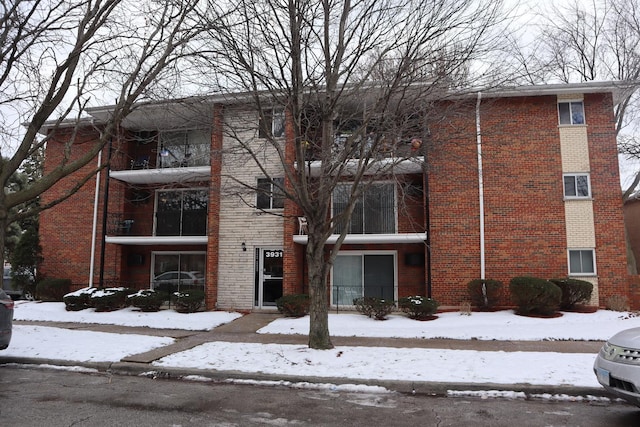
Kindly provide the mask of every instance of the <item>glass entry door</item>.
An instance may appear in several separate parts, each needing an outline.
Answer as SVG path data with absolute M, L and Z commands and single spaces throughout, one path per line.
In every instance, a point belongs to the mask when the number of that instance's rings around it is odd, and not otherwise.
M 255 273 L 256 279 L 254 305 L 259 308 L 268 307 L 275 307 L 275 301 L 283 295 L 283 250 L 280 248 L 257 248 L 255 255 L 255 265 L 256 269 Z

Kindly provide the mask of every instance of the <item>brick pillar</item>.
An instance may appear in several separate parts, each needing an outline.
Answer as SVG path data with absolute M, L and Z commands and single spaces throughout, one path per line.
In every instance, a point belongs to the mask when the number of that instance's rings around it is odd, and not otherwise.
M 300 208 L 291 199 L 286 199 L 284 206 L 283 249 L 283 267 L 284 271 L 283 280 L 283 294 L 293 294 L 306 292 L 306 286 L 303 286 L 304 278 L 304 246 L 293 242 L 293 235 L 298 233 L 298 217 L 302 215 Z M 296 176 L 294 167 L 295 161 L 295 133 L 292 118 L 288 110 L 286 115 L 285 138 L 285 157 L 286 167 L 289 167 L 292 176 Z M 288 189 L 292 188 L 292 182 L 285 174 L 285 185 Z
M 211 176 L 209 190 L 208 235 L 206 269 L 206 278 L 205 303 L 208 310 L 215 309 L 217 302 L 218 280 L 219 251 L 218 238 L 219 234 L 220 212 L 220 197 L 221 177 L 223 138 L 223 123 L 224 113 L 222 105 L 216 105 L 214 108 L 213 119 L 213 127 L 211 139 Z

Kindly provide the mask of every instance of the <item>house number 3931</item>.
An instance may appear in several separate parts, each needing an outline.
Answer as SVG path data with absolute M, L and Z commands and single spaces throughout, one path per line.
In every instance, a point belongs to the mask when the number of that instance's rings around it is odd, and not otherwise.
M 265 257 L 268 258 L 279 258 L 283 256 L 283 252 L 280 250 L 278 251 L 266 251 L 265 253 Z

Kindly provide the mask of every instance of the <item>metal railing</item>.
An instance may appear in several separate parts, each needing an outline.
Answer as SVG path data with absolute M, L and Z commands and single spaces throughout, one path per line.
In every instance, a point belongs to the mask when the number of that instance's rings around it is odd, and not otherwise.
M 366 286 L 363 294 L 363 290 L 362 286 L 349 286 L 333 285 L 331 291 L 331 306 L 335 308 L 336 312 L 340 312 L 340 309 L 352 311 L 355 307 L 354 300 L 361 297 L 373 297 L 388 300 L 394 300 L 395 290 L 394 286 L 376 285 L 378 286 Z

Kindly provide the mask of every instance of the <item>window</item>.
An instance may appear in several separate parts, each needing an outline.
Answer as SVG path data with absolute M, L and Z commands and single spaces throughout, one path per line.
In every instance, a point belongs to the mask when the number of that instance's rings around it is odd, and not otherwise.
M 589 174 L 566 174 L 563 176 L 564 184 L 564 198 L 587 198 L 591 197 Z
M 162 190 L 157 192 L 156 225 L 155 236 L 202 236 L 206 235 L 207 223 L 208 191 L 204 189 L 197 189 L 193 190 Z
M 275 110 L 264 111 L 260 119 L 259 128 L 259 138 L 267 138 L 272 137 L 276 138 L 284 136 L 285 124 L 285 115 L 283 110 Z
M 579 125 L 585 123 L 584 114 L 584 107 L 582 101 L 573 101 L 571 102 L 562 102 L 558 103 L 560 125 Z
M 284 196 L 282 190 L 284 183 L 284 178 L 278 178 L 270 179 L 262 178 L 258 179 L 257 192 L 257 197 L 256 206 L 260 209 L 280 209 L 284 208 Z
M 593 249 L 569 249 L 568 253 L 569 255 L 569 275 L 595 275 L 595 254 Z
M 383 234 L 396 232 L 395 209 L 395 188 L 393 183 L 375 183 L 368 186 L 357 199 L 350 220 L 346 225 L 348 234 Z M 352 184 L 343 184 L 337 186 L 333 195 L 333 210 L 334 216 L 340 215 L 347 207 L 351 196 Z M 343 228 L 339 223 L 336 227 L 336 233 L 341 233 Z
M 209 166 L 210 160 L 211 132 L 203 130 L 185 130 L 181 131 L 162 132 L 160 136 L 158 155 L 159 155 L 157 164 L 162 168 L 169 168 L 195 166 Z

